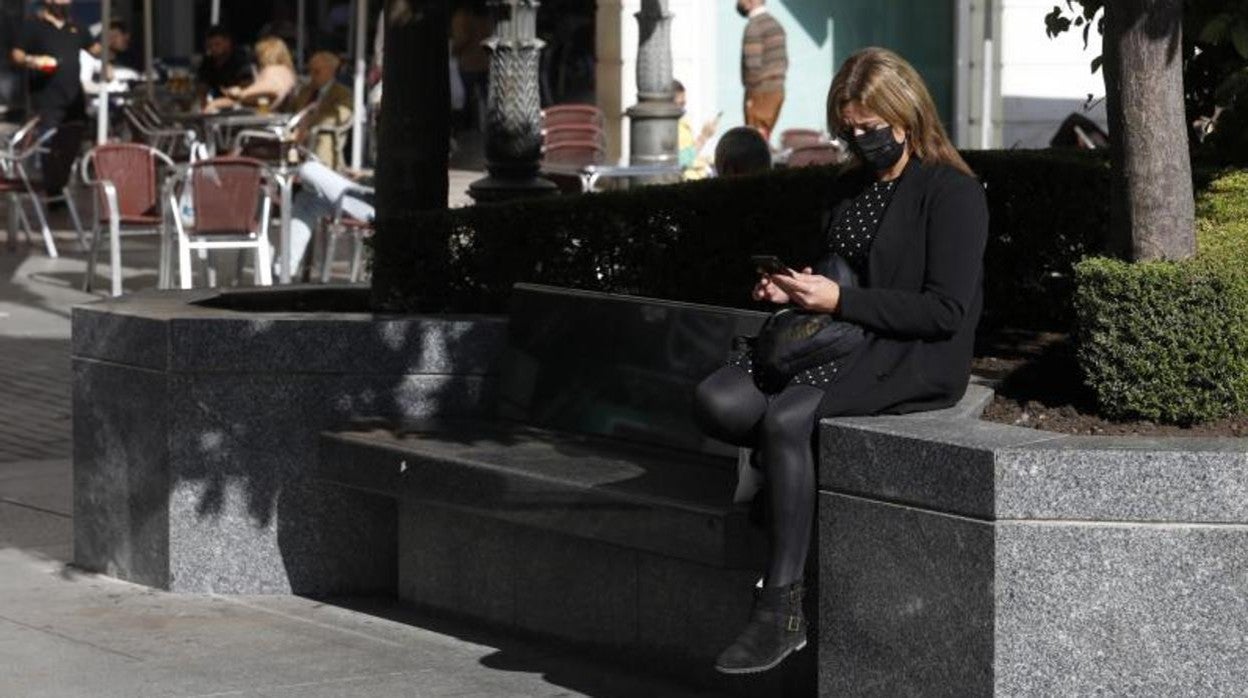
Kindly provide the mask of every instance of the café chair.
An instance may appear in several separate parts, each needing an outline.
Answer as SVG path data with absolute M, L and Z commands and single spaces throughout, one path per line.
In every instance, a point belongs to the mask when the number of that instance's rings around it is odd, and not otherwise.
M 803 128 L 791 128 L 783 131 L 780 135 L 780 149 L 794 149 L 805 146 L 812 145 L 816 145 L 829 142 L 828 137 L 821 131 L 813 129 Z
M 216 157 L 192 162 L 171 179 L 165 202 L 172 215 L 177 246 L 180 287 L 187 290 L 192 287 L 191 251 L 237 249 L 254 251 L 254 279 L 256 284 L 266 286 L 272 283 L 272 257 L 268 235 L 272 203 L 272 181 L 263 163 L 252 158 L 234 157 Z M 188 205 L 185 209 L 181 204 L 185 193 Z
M 791 168 L 839 164 L 848 157 L 847 151 L 837 143 L 816 143 L 818 144 L 805 145 L 794 148 L 788 156 L 786 165 Z
M 122 235 L 155 234 L 159 236 L 161 251 L 159 265 L 160 287 L 169 286 L 168 237 L 164 233 L 164 220 L 161 205 L 160 166 L 168 173 L 175 169 L 175 164 L 167 155 L 148 145 L 137 143 L 109 143 L 93 147 L 81 161 L 82 183 L 96 191 L 95 203 L 96 207 L 87 267 L 83 290 L 91 292 L 99 253 L 103 238 L 101 225 L 107 223 L 109 231 L 111 296 L 122 295 L 121 254 Z
M 39 136 L 37 128 L 40 117 L 33 117 L 21 126 L 9 139 L 0 152 L 0 194 L 5 194 L 9 204 L 9 222 L 8 226 L 9 246 L 14 248 L 19 227 L 24 231 L 29 239 L 32 229 L 21 202 L 22 196 L 29 199 L 42 234 L 48 256 L 55 259 L 59 254 L 43 207 L 43 199 L 29 175 L 28 163 L 35 155 L 48 152 L 46 145 L 56 131 L 50 130 Z
M 234 137 L 232 151 L 237 156 L 250 157 L 273 164 L 281 164 L 284 158 L 290 156 L 294 146 L 298 145 L 295 138 L 296 131 L 305 126 L 305 122 L 316 108 L 317 103 L 313 102 L 283 121 L 264 128 L 249 128 L 240 130 Z
M 605 116 L 601 109 L 594 105 L 588 104 L 562 104 L 546 107 L 541 113 L 543 129 L 566 125 L 590 125 L 595 126 L 601 130 L 605 128 Z
M 374 222 L 356 219 L 344 211 L 344 205 L 349 198 L 364 201 L 375 196 L 375 188 L 354 185 L 344 191 L 335 204 L 334 213 L 323 221 L 323 229 L 326 239 L 320 277 L 321 282 L 328 282 L 339 239 L 349 234 L 352 239 L 352 253 L 349 276 L 351 282 L 358 282 L 361 276 L 364 246 L 364 241 L 374 233 Z

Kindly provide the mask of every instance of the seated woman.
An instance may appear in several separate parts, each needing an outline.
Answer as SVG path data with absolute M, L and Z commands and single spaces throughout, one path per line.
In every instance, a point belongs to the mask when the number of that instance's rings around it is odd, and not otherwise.
M 887 49 L 868 48 L 851 55 L 835 76 L 827 100 L 828 126 L 851 144 L 857 166 L 841 177 L 825 233 L 827 253 L 841 255 L 858 275 L 858 286 L 841 288 L 834 280 L 810 272 L 762 273 L 752 292 L 754 299 L 828 314 L 865 330 L 864 340 L 845 358 L 778 379 L 759 368 L 751 351 L 744 351 L 697 386 L 695 412 L 707 434 L 737 446 L 753 448 L 766 478 L 771 548 L 769 563 L 748 624 L 737 640 L 718 657 L 715 668 L 726 674 L 767 671 L 807 643 L 802 607 L 803 581 L 816 495 L 814 447 L 816 423 L 821 417 L 909 412 L 947 407 L 962 398 L 969 378 L 973 341 L 982 306 L 983 257 L 988 221 L 984 190 L 946 137 L 928 89 L 911 65 Z
M 213 100 L 206 105 L 205 111 L 213 112 L 241 106 L 271 106 L 275 108 L 283 102 L 292 91 L 296 84 L 296 77 L 290 52 L 283 40 L 276 37 L 266 37 L 259 40 L 254 47 L 258 71 L 252 83 L 245 87 L 224 87 L 225 96 Z

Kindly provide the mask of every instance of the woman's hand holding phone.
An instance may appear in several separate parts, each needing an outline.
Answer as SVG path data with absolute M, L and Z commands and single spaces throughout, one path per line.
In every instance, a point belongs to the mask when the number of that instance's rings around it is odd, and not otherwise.
M 777 276 L 771 277 L 770 283 L 778 288 L 779 293 L 783 294 L 787 300 L 807 310 L 825 313 L 835 313 L 839 307 L 840 295 L 839 284 L 821 275 L 813 274 L 811 267 L 806 267 L 801 272 L 788 276 Z
M 789 296 L 778 286 L 772 281 L 770 275 L 764 274 L 755 285 L 752 294 L 752 298 L 757 301 L 765 301 L 778 304 L 786 304 L 790 302 Z
M 756 255 L 751 258 L 754 265 L 760 276 L 751 294 L 754 299 L 760 301 L 766 301 L 779 304 L 786 304 L 790 302 L 788 294 L 773 282 L 772 277 L 791 275 L 795 272 L 782 263 L 778 257 L 771 255 Z

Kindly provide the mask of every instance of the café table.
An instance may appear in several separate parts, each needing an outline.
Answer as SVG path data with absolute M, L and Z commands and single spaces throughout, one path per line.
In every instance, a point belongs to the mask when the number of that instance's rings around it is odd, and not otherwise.
M 263 114 L 247 110 L 230 110 L 218 112 L 181 112 L 168 115 L 169 120 L 194 129 L 200 134 L 202 142 L 208 144 L 212 153 L 229 149 L 231 136 L 244 129 L 263 129 L 281 124 L 290 118 L 289 114 L 273 112 Z
M 541 164 L 541 171 L 545 173 L 579 177 L 583 193 L 593 191 L 598 181 L 605 178 L 675 178 L 677 182 L 682 173 L 681 167 L 677 164 L 608 165 L 604 164 L 575 164 L 550 162 Z

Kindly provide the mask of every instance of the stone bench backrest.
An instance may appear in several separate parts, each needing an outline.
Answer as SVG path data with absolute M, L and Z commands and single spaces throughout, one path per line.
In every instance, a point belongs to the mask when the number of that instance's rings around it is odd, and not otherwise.
M 698 382 L 725 362 L 734 336 L 755 333 L 766 316 L 762 313 L 734 309 L 519 283 L 513 290 L 510 315 L 510 336 L 500 378 L 499 417 L 549 428 L 728 456 L 733 451 L 703 436 L 692 421 L 691 397 Z

